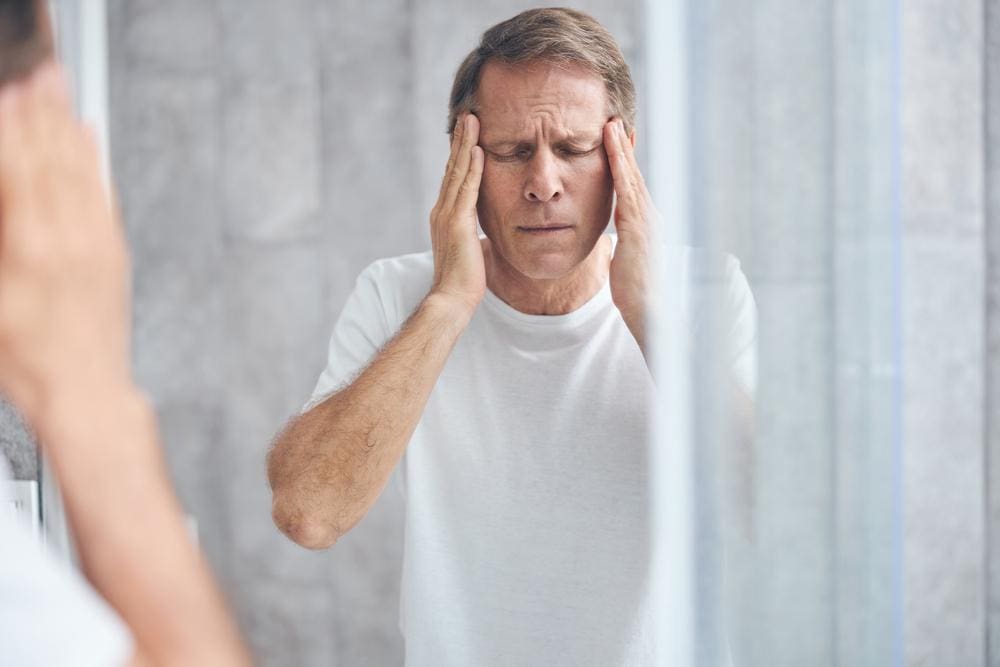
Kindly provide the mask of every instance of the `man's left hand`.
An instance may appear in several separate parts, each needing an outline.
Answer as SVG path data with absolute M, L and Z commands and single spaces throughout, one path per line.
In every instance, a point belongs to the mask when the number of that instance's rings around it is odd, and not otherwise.
M 622 119 L 615 118 L 604 126 L 604 144 L 611 170 L 616 197 L 614 217 L 618 241 L 610 267 L 610 286 L 613 300 L 645 356 L 646 352 L 645 335 L 649 293 L 649 243 L 652 221 L 655 217 L 655 209 L 634 155 L 634 129 L 631 138 L 626 133 Z

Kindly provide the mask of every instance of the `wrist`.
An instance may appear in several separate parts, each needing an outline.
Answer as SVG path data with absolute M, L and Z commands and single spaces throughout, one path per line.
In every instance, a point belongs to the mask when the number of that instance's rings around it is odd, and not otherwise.
M 439 290 L 432 290 L 425 298 L 421 304 L 421 308 L 439 315 L 447 320 L 456 323 L 462 330 L 466 327 L 471 319 L 479 303 L 473 302 L 468 299 L 457 296 L 451 293 Z
M 69 436 L 78 436 L 88 431 L 99 433 L 111 427 L 129 427 L 144 428 L 154 422 L 153 411 L 146 396 L 128 380 L 121 379 L 99 382 L 65 383 L 42 392 L 33 411 L 25 417 L 43 443 Z

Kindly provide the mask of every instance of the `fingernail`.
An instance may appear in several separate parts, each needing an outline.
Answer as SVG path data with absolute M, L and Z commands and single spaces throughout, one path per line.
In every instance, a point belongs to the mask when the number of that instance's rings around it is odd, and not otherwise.
M 471 131 L 473 122 L 472 119 L 472 114 L 467 114 L 464 121 L 466 129 Z

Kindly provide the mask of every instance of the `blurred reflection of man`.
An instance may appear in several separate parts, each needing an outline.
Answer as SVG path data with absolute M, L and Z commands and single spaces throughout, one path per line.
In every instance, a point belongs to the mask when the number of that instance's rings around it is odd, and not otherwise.
M 361 274 L 332 334 L 328 362 L 308 407 L 279 436 L 268 460 L 276 523 L 290 538 L 309 549 L 327 548 L 360 521 L 393 475 L 406 501 L 406 522 L 401 615 L 408 665 L 595 665 L 650 664 L 654 649 L 648 593 L 650 555 L 647 423 L 653 387 L 647 364 L 651 202 L 635 159 L 635 94 L 628 66 L 610 34 L 590 17 L 570 9 L 529 10 L 488 30 L 457 72 L 450 102 L 451 153 L 431 220 L 432 251 L 376 261 Z M 733 327 L 729 361 L 748 394 L 753 386 L 754 306 L 737 261 L 728 257 L 723 268 Z M 690 274 L 691 253 L 679 251 L 674 259 L 678 277 Z M 618 239 L 604 233 L 613 214 Z
M 0 0 L 0 391 L 17 406 L 36 436 L 54 470 L 86 579 L 60 563 L 4 512 L 0 511 L 0 665 L 49 667 L 133 665 L 246 665 L 250 662 L 206 565 L 189 538 L 181 509 L 173 494 L 159 447 L 154 414 L 133 381 L 129 364 L 128 261 L 120 223 L 103 185 L 97 144 L 73 114 L 67 86 L 53 58 L 51 32 L 44 0 Z

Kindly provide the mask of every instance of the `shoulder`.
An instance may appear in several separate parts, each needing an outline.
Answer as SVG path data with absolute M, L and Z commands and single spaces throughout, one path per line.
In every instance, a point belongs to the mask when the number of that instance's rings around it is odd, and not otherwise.
M 429 250 L 427 251 L 377 259 L 371 263 L 363 270 L 362 275 L 366 275 L 378 284 L 385 284 L 387 287 L 416 280 L 422 280 L 431 281 L 433 274 L 433 253 Z
M 718 307 L 730 318 L 735 320 L 748 330 L 756 328 L 756 304 L 748 281 L 742 269 L 740 260 L 731 253 L 703 248 L 677 245 L 661 247 L 661 256 L 666 280 L 673 280 L 682 287 L 692 311 L 692 315 L 705 314 Z
M 393 329 L 404 321 L 426 295 L 432 285 L 434 268 L 433 253 L 428 251 L 378 259 L 369 264 L 359 275 L 356 290 L 374 292 L 384 310 L 389 328 Z
M 705 284 L 725 282 L 730 282 L 742 275 L 741 263 L 737 257 L 728 252 L 713 250 L 701 247 L 682 245 L 664 245 L 660 247 L 661 258 L 665 265 L 682 274 L 684 278 L 696 284 Z

